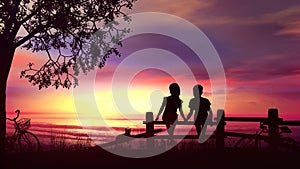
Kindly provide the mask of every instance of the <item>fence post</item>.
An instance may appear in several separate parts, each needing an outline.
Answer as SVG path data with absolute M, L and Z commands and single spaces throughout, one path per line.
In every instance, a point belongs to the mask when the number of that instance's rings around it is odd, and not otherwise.
M 127 136 L 131 136 L 131 128 L 127 127 L 126 129 L 125 127 L 125 134 L 123 135 Z
M 153 112 L 146 112 L 146 136 L 149 137 L 153 136 L 154 134 L 154 126 L 153 122 L 154 120 L 153 116 Z
M 216 133 L 216 146 L 218 151 L 222 151 L 224 150 L 224 146 L 225 126 L 226 122 L 225 124 L 225 114 L 224 110 L 221 110 L 221 109 L 217 111 L 217 121 L 220 120 L 217 126 Z
M 278 144 L 279 134 L 279 128 L 278 109 L 273 108 L 268 110 L 268 129 L 269 129 L 268 133 L 270 141 L 269 148 L 272 150 L 276 150 Z
M 153 120 L 154 122 L 153 113 L 154 112 L 146 112 L 146 131 L 147 147 L 149 148 L 153 148 L 154 146 L 154 142 L 153 138 L 150 137 L 154 136 L 154 125 Z

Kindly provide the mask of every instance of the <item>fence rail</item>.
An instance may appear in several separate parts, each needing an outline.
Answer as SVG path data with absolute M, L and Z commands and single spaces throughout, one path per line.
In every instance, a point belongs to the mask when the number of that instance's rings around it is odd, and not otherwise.
M 280 135 L 279 131 L 280 125 L 291 126 L 300 126 L 300 121 L 294 120 L 286 121 L 282 118 L 279 118 L 278 109 L 268 109 L 267 117 L 226 117 L 224 110 L 220 109 L 217 112 L 217 116 L 213 121 L 211 117 L 207 119 L 206 125 L 216 126 L 215 133 L 212 137 L 216 138 L 216 146 L 217 150 L 222 151 L 224 150 L 225 137 L 229 136 L 238 137 L 252 137 L 252 135 L 250 134 L 235 132 L 226 132 L 225 130 L 226 122 L 260 122 L 264 124 L 264 125 L 268 125 L 268 140 L 270 140 L 269 145 L 270 149 L 276 149 L 278 139 Z M 162 121 L 154 121 L 153 114 L 152 112 L 146 112 L 146 121 L 142 121 L 146 126 L 146 132 L 135 135 L 131 135 L 130 132 L 132 130 L 125 129 L 125 134 L 118 137 L 115 141 L 101 145 L 104 146 L 110 146 L 128 141 L 139 138 L 146 138 L 147 143 L 147 147 L 150 148 L 154 147 L 154 139 L 166 139 L 171 137 L 168 135 L 158 135 L 153 137 L 155 134 L 164 131 L 161 129 L 155 129 L 154 126 L 157 125 L 162 125 L 166 124 Z M 177 139 L 196 139 L 200 137 L 196 135 L 173 135 L 172 138 Z M 194 125 L 194 121 L 176 121 L 176 125 Z
M 278 109 L 273 108 L 268 110 L 267 117 L 225 117 L 225 112 L 221 109 L 217 111 L 217 116 L 215 121 L 211 121 L 205 124 L 212 125 L 216 126 L 215 134 L 216 140 L 216 145 L 217 149 L 221 151 L 224 150 L 224 145 L 226 136 L 237 136 L 241 137 L 248 134 L 232 132 L 225 132 L 226 122 L 261 122 L 266 125 L 268 125 L 268 135 L 270 142 L 269 146 L 271 149 L 275 149 L 277 144 L 276 140 L 277 141 L 279 137 L 279 125 L 296 126 L 300 126 L 300 121 L 286 121 L 285 122 L 283 118 L 279 118 Z M 146 125 L 146 132 L 144 136 L 150 138 L 148 144 L 153 144 L 154 128 L 155 125 L 161 125 L 166 124 L 162 121 L 154 121 L 152 112 L 146 112 L 146 121 L 142 122 Z M 175 125 L 194 125 L 194 121 L 177 121 Z M 193 139 L 197 138 L 197 136 L 190 135 L 186 136 L 172 136 L 176 138 Z M 169 136 L 160 136 L 154 136 L 158 139 L 162 138 L 166 138 Z M 154 145 L 150 145 L 151 148 Z

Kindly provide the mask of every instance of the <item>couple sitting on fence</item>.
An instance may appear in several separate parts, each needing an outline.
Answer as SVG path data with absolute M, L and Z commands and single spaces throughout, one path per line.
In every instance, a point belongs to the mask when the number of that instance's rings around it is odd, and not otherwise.
M 190 99 L 189 105 L 190 111 L 186 118 L 185 117 L 182 108 L 182 101 L 179 97 L 180 93 L 180 88 L 178 84 L 174 83 L 170 84 L 169 89 L 171 95 L 167 97 L 164 97 L 162 105 L 156 118 L 157 121 L 162 112 L 163 112 L 162 120 L 166 123 L 167 130 L 169 134 L 169 135 L 173 135 L 175 127 L 175 126 L 178 116 L 177 111 L 178 109 L 184 121 L 188 121 L 194 112 L 195 125 L 197 132 L 198 136 L 200 134 L 208 115 L 208 111 L 210 111 L 210 106 L 211 104 L 209 100 L 205 98 L 201 97 L 201 96 L 203 92 L 203 87 L 200 85 L 195 85 L 193 88 L 193 92 L 194 98 Z

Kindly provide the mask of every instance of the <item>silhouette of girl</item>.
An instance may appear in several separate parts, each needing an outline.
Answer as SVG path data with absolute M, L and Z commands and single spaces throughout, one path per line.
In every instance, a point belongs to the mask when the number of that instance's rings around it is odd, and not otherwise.
M 163 98 L 163 101 L 158 114 L 156 118 L 156 122 L 159 118 L 164 109 L 163 117 L 162 115 L 162 120 L 166 123 L 166 127 L 169 134 L 169 135 L 173 135 L 175 127 L 175 126 L 174 122 L 176 121 L 178 116 L 177 111 L 177 109 L 179 109 L 181 116 L 185 119 L 182 109 L 182 101 L 179 97 L 180 93 L 180 88 L 178 84 L 177 83 L 173 83 L 169 85 L 169 90 L 171 95 Z

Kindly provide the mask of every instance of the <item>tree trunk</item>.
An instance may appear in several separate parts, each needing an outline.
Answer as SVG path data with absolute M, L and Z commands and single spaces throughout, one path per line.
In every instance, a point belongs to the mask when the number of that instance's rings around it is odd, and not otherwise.
M 13 43 L 11 43 L 5 40 L 1 39 L 0 40 L 0 58 L 1 56 L 0 63 L 0 149 L 1 155 L 4 151 L 4 143 L 6 132 L 6 90 L 8 77 L 12 62 L 15 50 L 13 47 Z

